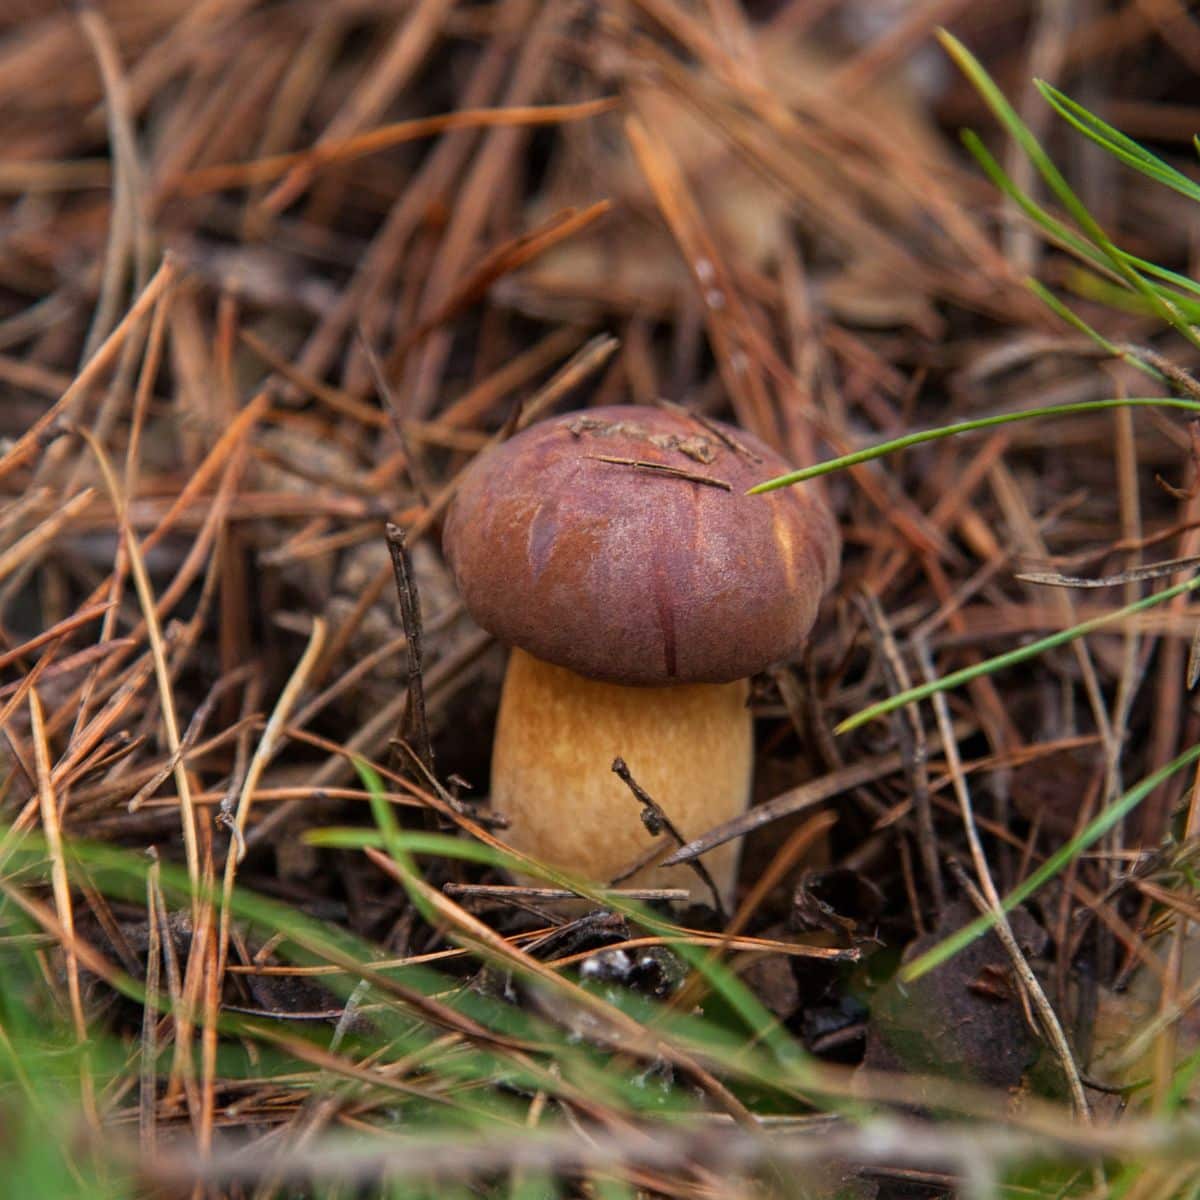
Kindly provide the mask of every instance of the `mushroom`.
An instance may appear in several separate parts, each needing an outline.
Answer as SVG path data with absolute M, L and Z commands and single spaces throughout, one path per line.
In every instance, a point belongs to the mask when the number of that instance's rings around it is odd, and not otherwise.
M 446 518 L 443 546 L 466 608 L 480 625 L 512 648 L 499 710 L 492 761 L 491 803 L 509 822 L 507 837 L 515 849 L 584 878 L 606 882 L 645 854 L 654 837 L 643 825 L 638 804 L 610 767 L 618 756 L 686 839 L 740 814 L 749 802 L 753 754 L 748 677 L 798 651 L 813 625 L 822 596 L 836 578 L 841 543 L 832 515 L 815 490 L 804 486 L 748 497 L 746 489 L 791 467 L 754 436 L 674 407 L 610 406 L 559 416 L 528 428 L 466 468 Z M 703 858 L 724 901 L 731 897 L 737 869 L 737 843 L 726 843 Z M 684 868 L 647 868 L 633 878 L 640 886 L 679 886 Z

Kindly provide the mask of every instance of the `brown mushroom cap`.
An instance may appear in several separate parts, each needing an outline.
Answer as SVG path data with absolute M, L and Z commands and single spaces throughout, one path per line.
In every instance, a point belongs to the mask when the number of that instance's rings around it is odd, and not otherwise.
M 464 474 L 444 525 L 445 550 L 466 607 L 478 623 L 502 641 L 587 677 L 635 686 L 733 681 L 792 655 L 807 638 L 823 594 L 836 578 L 841 543 L 832 515 L 813 489 L 805 484 L 755 497 L 744 495 L 750 486 L 791 469 L 788 463 L 748 433 L 670 409 L 614 405 L 565 415 L 532 426 L 474 463 Z M 672 470 L 605 461 L 616 458 Z

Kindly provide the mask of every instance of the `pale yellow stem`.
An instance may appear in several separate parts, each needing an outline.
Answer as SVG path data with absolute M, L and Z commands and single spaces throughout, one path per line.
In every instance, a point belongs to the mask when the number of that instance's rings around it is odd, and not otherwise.
M 661 688 L 626 687 L 589 680 L 514 649 L 505 679 L 493 754 L 491 798 L 493 808 L 511 822 L 501 836 L 513 846 L 552 865 L 597 882 L 608 882 L 647 850 L 653 839 L 641 822 L 641 805 L 611 769 L 614 758 L 623 757 L 635 779 L 666 813 L 683 836 L 690 839 L 744 811 L 749 801 L 753 753 L 752 724 L 747 702 L 749 683 L 692 684 Z M 632 877 L 628 886 L 688 887 L 698 902 L 708 900 L 693 871 L 686 866 L 667 869 L 649 868 Z M 703 859 L 726 903 L 731 900 L 736 878 L 738 843 L 730 842 L 707 854 Z M 665 853 L 675 846 L 664 839 Z

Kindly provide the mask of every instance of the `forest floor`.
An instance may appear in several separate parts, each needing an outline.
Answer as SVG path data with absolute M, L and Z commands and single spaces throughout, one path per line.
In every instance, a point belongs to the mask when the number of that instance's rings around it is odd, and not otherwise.
M 0 10 L 0 1170 L 12 1195 L 669 1197 L 1200 1196 L 1199 716 L 1192 692 L 1200 522 L 1199 274 L 1200 22 L 1180 0 L 871 3 L 866 0 L 116 0 L 60 6 L 16 0 Z M 570 907 L 515 880 L 487 791 L 505 653 L 464 611 L 440 545 L 441 524 L 463 469 L 526 421 L 591 405 L 666 402 L 747 429 L 798 466 L 836 460 L 928 429 L 930 438 L 831 468 L 817 483 L 843 534 L 842 571 L 802 655 L 754 679 L 755 805 L 731 830 L 742 868 L 729 913 L 685 865 L 676 895 L 579 884 Z M 1116 139 L 1064 95 L 1153 151 Z

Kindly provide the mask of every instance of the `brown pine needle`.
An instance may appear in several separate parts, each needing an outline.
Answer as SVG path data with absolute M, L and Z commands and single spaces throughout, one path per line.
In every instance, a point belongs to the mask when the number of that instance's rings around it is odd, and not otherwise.
M 72 415 L 73 406 L 92 386 L 100 375 L 115 359 L 133 330 L 175 278 L 177 269 L 170 255 L 166 255 L 158 269 L 133 305 L 96 351 L 59 399 L 46 410 L 0 457 L 0 479 L 28 461 L 47 437 L 52 437 L 55 422 Z
M 609 97 L 571 104 L 490 109 L 471 109 L 387 125 L 337 141 L 330 141 L 306 150 L 276 155 L 250 162 L 227 164 L 198 169 L 182 176 L 164 189 L 165 194 L 192 196 L 223 189 L 259 185 L 281 177 L 299 166 L 315 171 L 327 166 L 341 164 L 409 142 L 460 129 L 550 125 L 587 119 L 611 111 L 620 103 L 616 97 Z
M 50 749 L 47 741 L 42 704 L 37 692 L 34 688 L 29 694 L 29 707 L 41 819 L 50 861 L 52 889 L 59 922 L 62 930 L 62 947 L 65 955 L 67 983 L 71 1011 L 77 1042 L 82 1049 L 89 1045 L 89 1036 L 83 1008 L 78 959 L 75 946 L 75 930 L 73 908 L 64 854 L 58 805 L 52 783 Z M 94 1129 L 100 1129 L 90 1069 L 85 1058 L 81 1076 L 84 1110 Z
M 88 430 L 80 430 L 81 434 L 89 444 L 99 466 L 115 510 L 126 549 L 153 658 L 168 749 L 173 756 L 178 756 L 181 742 L 172 682 L 156 608 L 156 602 L 140 546 L 128 521 L 124 497 L 106 452 Z M 178 757 L 173 774 L 180 803 L 180 812 L 187 867 L 194 897 L 198 897 L 200 868 L 194 810 L 191 799 L 191 785 L 185 763 Z
M 667 477 L 714 487 L 726 491 L 732 491 L 732 485 L 726 481 L 666 464 L 632 458 L 601 455 L 583 455 L 589 460 L 625 467 Z
M 157 1148 L 157 1098 L 159 998 L 162 956 L 159 927 L 156 917 L 155 897 L 159 884 L 160 867 L 156 857 L 151 864 L 147 878 L 147 936 L 144 1001 L 140 1048 L 139 1091 L 139 1147 L 144 1156 L 153 1156 Z
M 26 561 L 40 552 L 69 524 L 89 507 L 95 496 L 95 489 L 85 488 L 6 551 L 0 554 L 0 579 L 4 578 Z
M 68 637 L 83 626 L 104 616 L 112 607 L 111 603 L 103 603 L 84 607 L 21 644 L 0 654 L 0 671 L 48 644 Z

